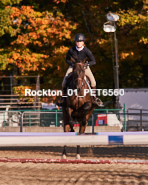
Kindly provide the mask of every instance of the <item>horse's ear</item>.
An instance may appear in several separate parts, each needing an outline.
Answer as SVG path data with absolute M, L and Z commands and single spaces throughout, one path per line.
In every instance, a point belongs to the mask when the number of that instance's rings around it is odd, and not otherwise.
M 82 61 L 83 65 L 86 61 L 87 59 L 87 57 L 83 60 Z
M 70 60 L 74 63 L 76 63 L 76 61 L 72 56 Z

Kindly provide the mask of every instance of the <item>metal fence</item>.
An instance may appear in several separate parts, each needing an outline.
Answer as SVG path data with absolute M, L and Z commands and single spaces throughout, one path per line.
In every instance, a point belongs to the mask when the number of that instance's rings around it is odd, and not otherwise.
M 127 111 L 127 130 L 132 131 L 132 130 L 137 131 L 148 131 L 148 110 L 146 109 L 137 109 L 129 108 Z
M 24 111 L 22 114 L 22 120 L 23 126 L 30 126 L 37 125 L 43 127 L 47 127 L 51 126 L 49 127 L 56 126 L 54 127 L 62 126 L 63 116 L 62 112 L 52 111 Z
M 25 126 L 29 126 L 29 127 L 33 126 L 46 127 L 62 127 L 63 125 L 63 114 L 61 110 L 51 110 L 53 111 L 45 110 L 24 110 L 21 110 L 17 111 L 1 111 L 1 118 L 0 116 L 1 123 L 0 127 L 12 126 L 13 127 L 20 127 L 20 130 L 22 133 L 24 125 Z M 104 114 L 106 115 L 114 112 L 116 113 L 122 110 L 120 109 L 95 109 L 90 117 L 88 124 L 88 126 L 92 126 L 92 132 L 94 132 L 94 127 L 96 123 L 98 113 L 99 114 Z M 78 124 L 78 122 L 75 123 Z
M 20 132 L 24 131 L 23 130 L 23 127 L 27 126 L 30 127 L 34 126 L 45 127 L 62 127 L 63 125 L 63 115 L 61 110 L 51 110 L 53 111 L 45 110 L 19 110 L 17 111 L 0 111 L 0 127 L 20 127 Z M 111 121 L 111 116 L 114 118 L 123 126 L 122 131 L 148 131 L 148 110 L 144 109 L 129 109 L 125 112 L 125 106 L 124 109 L 95 109 L 92 114 L 89 120 L 88 125 L 88 126 L 92 126 L 92 134 L 94 131 L 94 126 L 96 125 L 97 121 L 99 115 L 103 115 L 110 119 L 107 120 L 107 124 L 102 124 L 103 126 L 108 125 L 110 126 L 110 122 L 111 122 L 115 123 L 115 119 Z M 78 124 L 77 121 L 76 124 Z
M 29 110 L 31 111 L 25 110 L 19 110 L 17 111 L 0 111 L 0 127 L 7 127 L 5 126 L 14 127 L 20 127 L 20 131 L 24 130 L 23 129 L 23 126 L 27 126 L 32 127 L 30 126 L 49 127 L 62 127 L 63 125 L 63 115 L 61 110 L 51 110 L 53 111 L 45 110 Z M 148 110 L 144 109 L 128 109 L 126 113 L 125 108 L 123 110 L 121 109 L 95 109 L 92 114 L 89 120 L 88 125 L 88 126 L 92 126 L 92 132 L 94 132 L 94 127 L 96 124 L 96 120 L 98 119 L 98 115 L 104 115 L 108 117 L 109 117 L 109 114 L 115 117 L 116 116 L 119 121 L 123 126 L 123 131 L 147 131 L 148 129 Z M 107 124 L 109 125 L 109 121 Z M 106 124 L 101 124 L 104 125 Z
M 56 127 L 63 126 L 63 115 L 62 111 L 34 111 L 30 110 L 32 111 L 24 111 L 22 114 L 22 122 L 23 126 L 33 126 L 37 125 L 43 127 Z M 92 126 L 94 121 L 94 116 L 93 113 L 90 117 L 88 124 L 88 126 Z M 78 124 L 78 122 L 75 122 L 75 124 Z
M 41 107 L 40 97 L 39 97 L 36 95 L 35 97 L 25 96 L 25 93 L 21 94 L 22 93 L 20 89 L 22 89 L 23 90 L 26 86 L 34 88 L 36 91 L 40 90 L 40 76 L 13 76 L 9 75 L 11 76 L 0 76 L 0 106 L 6 106 L 11 105 L 11 109 L 15 110 L 22 109 L 26 108 L 31 109 L 31 108 L 39 110 Z M 16 90 L 17 92 L 17 93 L 15 92 Z M 18 88 L 19 86 L 19 90 Z

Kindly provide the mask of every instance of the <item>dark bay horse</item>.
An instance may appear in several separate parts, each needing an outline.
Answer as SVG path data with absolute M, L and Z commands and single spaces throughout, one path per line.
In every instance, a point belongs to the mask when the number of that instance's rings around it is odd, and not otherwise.
M 84 64 L 86 60 L 85 58 L 83 61 L 76 61 L 75 59 L 71 58 L 71 62 L 72 60 L 74 65 L 70 82 L 68 86 L 68 92 L 71 92 L 73 91 L 73 94 L 71 93 L 71 97 L 67 92 L 68 95 L 66 99 L 66 103 L 64 107 L 63 105 L 63 110 L 64 128 L 64 132 L 74 132 L 73 125 L 74 127 L 74 122 L 76 119 L 79 123 L 79 133 L 81 134 L 85 132 L 86 127 L 88 123 L 89 118 L 95 108 L 95 107 L 92 106 L 92 98 L 89 92 L 84 94 L 86 88 L 88 91 L 89 89 L 88 85 L 85 79 L 85 68 Z M 76 158 L 80 160 L 80 156 L 79 151 L 80 147 L 78 144 L 77 149 L 77 153 Z M 66 158 L 66 146 L 64 146 L 63 154 L 63 158 Z

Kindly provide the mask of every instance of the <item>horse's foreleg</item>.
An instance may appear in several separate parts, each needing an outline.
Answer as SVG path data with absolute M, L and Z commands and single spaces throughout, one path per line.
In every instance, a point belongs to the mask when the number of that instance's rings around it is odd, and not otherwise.
M 79 133 L 84 133 L 87 125 L 90 117 L 94 109 L 95 108 L 88 109 L 88 110 L 86 109 L 90 107 L 90 104 L 86 104 L 86 106 L 84 106 L 84 110 L 85 110 L 84 116 L 82 120 L 82 124 L 80 124 L 80 128 Z
M 70 129 L 70 125 L 64 125 L 64 132 L 69 132 Z
M 81 124 L 79 131 L 79 133 L 84 133 L 86 128 L 86 126 L 82 126 Z
M 89 103 L 85 103 L 83 106 L 83 116 L 82 121 L 80 125 L 79 133 L 84 133 L 87 125 L 88 123 L 87 115 L 91 107 L 91 104 Z
M 73 110 L 70 108 L 68 108 L 69 119 L 69 123 L 71 130 L 71 132 L 74 132 L 73 125 L 74 127 L 74 121 L 71 115 L 71 114 Z
M 84 133 L 87 125 L 86 114 L 84 114 L 82 121 L 80 124 L 79 134 L 80 133 Z

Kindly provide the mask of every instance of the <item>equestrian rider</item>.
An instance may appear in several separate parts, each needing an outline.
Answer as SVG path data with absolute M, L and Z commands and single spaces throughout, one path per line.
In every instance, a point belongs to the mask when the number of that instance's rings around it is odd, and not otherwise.
M 77 45 L 69 49 L 66 58 L 66 63 L 70 64 L 69 65 L 69 67 L 63 80 L 62 85 L 63 91 L 63 95 L 66 95 L 67 93 L 67 89 L 66 85 L 67 79 L 70 75 L 73 70 L 73 63 L 70 59 L 71 57 L 77 60 L 79 59 L 81 61 L 85 59 L 85 58 L 89 58 L 89 62 L 84 64 L 85 68 L 85 75 L 88 76 L 91 82 L 91 87 L 92 89 L 96 89 L 96 82 L 94 77 L 89 67 L 90 66 L 95 65 L 96 63 L 95 59 L 92 53 L 88 48 L 84 46 L 85 36 L 81 33 L 79 33 L 75 35 L 74 40 L 76 44 Z M 100 100 L 98 103 L 98 100 L 95 95 L 92 99 L 92 102 L 94 106 L 100 106 Z M 65 99 L 63 96 L 60 100 L 60 103 L 57 103 L 58 106 L 63 106 L 65 103 Z

